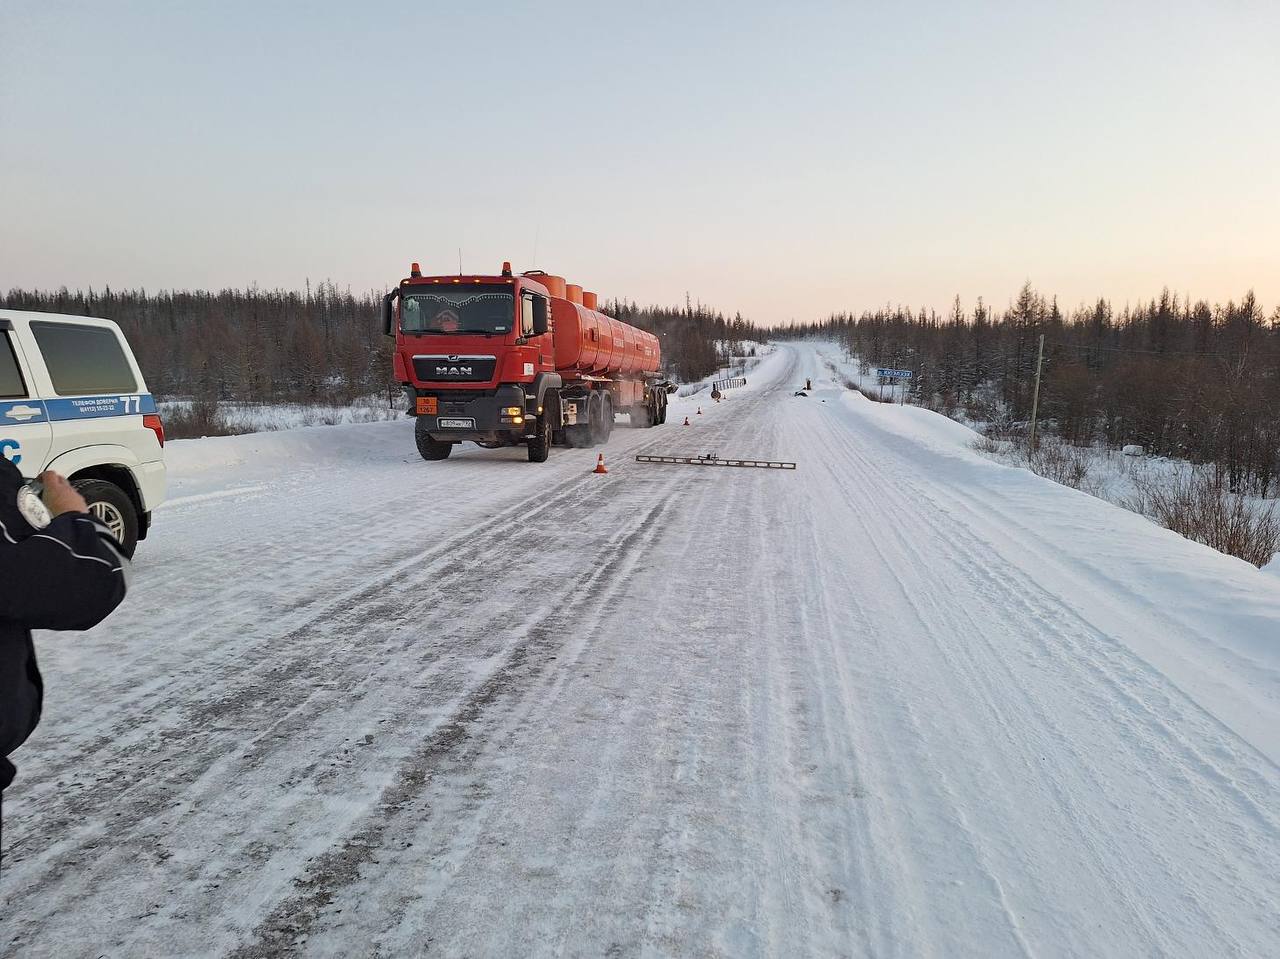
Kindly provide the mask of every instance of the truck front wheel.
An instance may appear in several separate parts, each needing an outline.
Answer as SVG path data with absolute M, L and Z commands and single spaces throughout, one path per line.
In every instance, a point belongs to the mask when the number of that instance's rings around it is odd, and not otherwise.
M 112 482 L 95 479 L 76 480 L 73 485 L 85 500 L 90 513 L 105 525 L 120 544 L 122 553 L 127 557 L 132 557 L 136 549 L 138 533 L 138 516 L 135 506 L 126 493 Z
M 543 415 L 537 422 L 535 435 L 527 440 L 528 458 L 530 462 L 539 463 L 546 462 L 549 457 L 551 447 L 553 443 L 553 433 L 551 421 L 549 415 Z
M 440 461 L 448 458 L 453 448 L 453 443 L 433 439 L 425 429 L 426 418 L 418 418 L 415 424 L 415 439 L 418 450 L 423 459 L 429 461 Z

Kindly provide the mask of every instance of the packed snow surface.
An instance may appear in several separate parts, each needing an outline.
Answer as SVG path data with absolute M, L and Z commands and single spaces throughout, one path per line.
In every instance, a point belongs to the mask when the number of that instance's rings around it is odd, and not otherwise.
M 527 464 L 524 451 L 465 448 L 445 463 L 419 460 L 409 420 L 171 443 L 172 497 L 140 551 L 127 605 L 92 633 L 37 637 L 47 682 L 44 724 L 16 758 L 20 776 L 5 796 L 0 953 L 27 956 L 525 955 L 640 956 L 1277 956 L 1280 941 L 1280 578 L 1166 532 L 1138 516 L 972 452 L 967 428 L 923 410 L 874 404 L 836 383 L 820 344 L 782 344 L 721 405 L 697 396 L 673 404 L 668 426 L 613 433 L 604 476 L 591 474 L 598 450 L 555 450 L 547 465 Z M 793 460 L 797 472 L 636 464 L 636 452 Z

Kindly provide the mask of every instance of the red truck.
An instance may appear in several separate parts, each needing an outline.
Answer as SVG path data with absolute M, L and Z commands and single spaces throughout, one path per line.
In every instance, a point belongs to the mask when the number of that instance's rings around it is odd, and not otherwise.
M 384 333 L 395 338 L 394 375 L 409 399 L 418 450 L 425 460 L 444 460 L 458 442 L 470 441 L 488 449 L 525 444 L 530 462 L 546 462 L 552 445 L 586 447 L 607 442 L 617 413 L 628 414 L 632 426 L 646 428 L 666 421 L 668 384 L 660 378 L 661 360 L 658 338 L 598 311 L 596 295 L 540 270 L 514 275 L 508 262 L 497 276 L 423 276 L 416 262 L 408 275 L 383 301 Z

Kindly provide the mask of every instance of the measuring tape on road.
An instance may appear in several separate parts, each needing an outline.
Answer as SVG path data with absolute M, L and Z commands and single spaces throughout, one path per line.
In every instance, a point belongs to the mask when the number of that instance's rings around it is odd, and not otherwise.
M 714 455 L 691 457 L 636 455 L 636 462 L 677 465 L 722 466 L 790 470 L 798 469 L 795 462 L 765 461 L 746 459 L 722 459 Z

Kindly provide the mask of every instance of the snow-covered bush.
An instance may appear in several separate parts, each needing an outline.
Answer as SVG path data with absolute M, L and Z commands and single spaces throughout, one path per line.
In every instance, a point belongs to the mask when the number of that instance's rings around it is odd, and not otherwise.
M 1200 468 L 1186 472 L 1169 474 L 1155 480 L 1148 476 L 1135 476 L 1134 480 L 1139 492 L 1131 507 L 1181 535 L 1247 561 L 1260 568 L 1268 565 L 1280 548 L 1280 511 L 1274 504 L 1256 502 L 1228 491 L 1216 480 L 1212 469 Z
M 1077 448 L 1054 438 L 1043 438 L 1034 449 L 1023 449 L 1023 458 L 1026 466 L 1039 475 L 1066 486 L 1080 490 L 1089 478 L 1090 466 L 1088 451 Z

